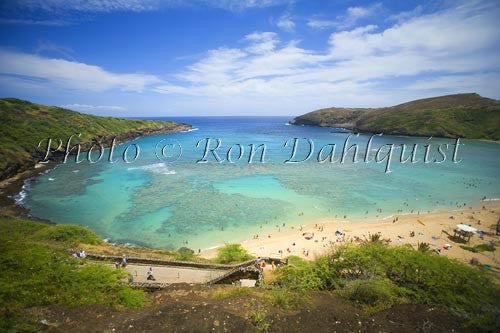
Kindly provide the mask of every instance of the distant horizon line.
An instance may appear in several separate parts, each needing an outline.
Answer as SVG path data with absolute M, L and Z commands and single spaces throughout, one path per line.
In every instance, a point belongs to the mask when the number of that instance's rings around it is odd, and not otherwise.
M 254 118 L 259 117 L 297 117 L 297 115 L 183 115 L 181 116 L 177 115 L 173 115 L 171 116 L 135 116 L 119 117 L 122 118 L 134 119 L 145 118 L 168 118 L 166 117 L 175 118 L 196 117 L 212 118 L 233 117 L 247 118 L 254 117 Z

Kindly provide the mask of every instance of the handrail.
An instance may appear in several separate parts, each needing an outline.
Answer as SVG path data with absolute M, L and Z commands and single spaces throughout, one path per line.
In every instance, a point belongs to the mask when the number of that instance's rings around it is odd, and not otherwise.
M 249 263 L 246 265 L 237 267 L 213 279 L 206 282 L 205 284 L 207 285 L 211 285 L 223 280 L 228 277 L 238 272 L 247 270 L 248 268 L 252 268 L 252 267 L 258 270 L 260 276 L 262 273 L 262 269 L 256 264 L 256 260 L 253 260 L 253 263 Z
M 189 267 L 193 268 L 214 269 L 218 269 L 222 270 L 233 269 L 249 265 L 255 261 L 255 259 L 248 260 L 244 262 L 236 264 L 226 264 L 206 263 L 185 261 L 171 260 L 159 259 L 151 258 L 131 257 L 127 257 L 127 263 L 133 263 L 153 265 L 160 266 L 168 266 Z M 87 253 L 86 258 L 99 261 L 121 261 L 123 257 L 121 256 Z

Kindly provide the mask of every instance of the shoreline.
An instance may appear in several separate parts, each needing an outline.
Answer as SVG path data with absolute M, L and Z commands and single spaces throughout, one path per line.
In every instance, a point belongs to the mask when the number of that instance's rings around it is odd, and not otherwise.
M 37 218 L 32 216 L 26 208 L 17 204 L 15 201 L 14 196 L 18 195 L 23 189 L 25 182 L 40 175 L 46 171 L 54 168 L 61 164 L 60 159 L 55 156 L 56 158 L 46 163 L 36 162 L 30 166 L 19 171 L 10 177 L 0 180 L 0 213 L 6 214 L 10 214 L 17 217 L 27 218 L 44 223 L 57 224 L 57 222 Z M 139 134 L 136 132 L 125 133 L 115 137 L 117 138 L 116 144 L 120 145 L 124 143 L 133 141 L 143 137 L 165 134 L 187 132 L 193 130 L 191 124 L 177 123 L 177 128 L 173 130 L 169 129 L 165 131 L 151 131 Z M 83 144 L 81 153 L 88 152 Z
M 258 239 L 248 239 L 239 243 L 254 256 L 282 258 L 293 255 L 309 260 L 326 253 L 337 246 L 349 243 L 360 243 L 369 238 L 371 234 L 380 233 L 382 238 L 390 240 L 390 245 L 409 245 L 415 248 L 421 243 L 428 243 L 431 250 L 440 249 L 441 254 L 468 263 L 474 258 L 496 270 L 500 271 L 500 250 L 498 246 L 493 252 L 473 252 L 460 248 L 460 245 L 473 246 L 498 241 L 498 236 L 495 235 L 497 223 L 500 217 L 500 201 L 496 200 L 482 201 L 476 204 L 459 209 L 447 209 L 429 212 L 396 214 L 392 217 L 372 218 L 365 220 L 345 220 L 326 218 L 311 221 L 305 225 L 299 226 L 285 226 L 269 234 L 260 234 Z M 449 235 L 453 235 L 453 230 L 458 223 L 468 224 L 486 233 L 481 238 L 476 234 L 471 238 L 470 243 L 464 244 L 454 242 Z M 217 254 L 217 247 L 202 250 L 200 256 L 207 259 L 214 258 Z M 313 237 L 309 240 L 304 237 L 304 233 L 310 233 Z M 451 244 L 451 249 L 442 249 L 446 244 Z M 335 236 L 336 231 L 340 232 L 344 236 Z M 410 236 L 410 231 L 414 231 L 414 237 Z
M 421 138 L 426 139 L 430 137 L 437 139 L 447 139 L 456 140 L 457 138 L 461 140 L 470 140 L 486 142 L 491 143 L 495 143 L 500 144 L 500 140 L 489 139 L 475 138 L 465 138 L 449 136 L 439 136 L 418 134 L 390 133 L 386 133 L 382 131 L 359 131 L 352 127 L 345 127 L 340 124 L 335 126 L 331 125 L 311 124 L 300 124 L 292 123 L 293 119 L 286 124 L 293 126 L 302 126 L 323 128 L 338 129 L 345 130 L 345 132 L 337 132 L 335 133 L 357 134 L 364 135 L 368 136 L 378 134 L 376 133 L 381 133 L 386 136 L 392 136 L 410 138 Z
M 367 238 L 370 234 L 381 233 L 382 238 L 391 240 L 391 245 L 402 245 L 409 244 L 415 248 L 419 242 L 429 243 L 432 250 L 439 248 L 446 244 L 452 244 L 452 249 L 441 251 L 441 254 L 469 263 L 472 258 L 478 259 L 481 264 L 487 264 L 500 273 L 500 248 L 492 252 L 481 252 L 475 253 L 461 249 L 458 244 L 450 240 L 441 230 L 445 231 L 451 234 L 454 226 L 459 223 L 469 224 L 478 229 L 493 235 L 484 235 L 482 240 L 475 234 L 470 243 L 465 245 L 473 246 L 491 241 L 498 241 L 499 236 L 495 236 L 496 223 L 500 218 L 500 199 L 489 198 L 472 205 L 460 208 L 441 209 L 434 211 L 422 211 L 418 213 L 397 213 L 382 217 L 363 219 L 344 219 L 324 218 L 308 221 L 307 224 L 292 226 L 287 225 L 269 233 L 260 234 L 258 239 L 248 239 L 236 242 L 240 244 L 254 256 L 282 258 L 293 255 L 309 260 L 326 253 L 336 246 L 347 243 L 359 243 Z M 59 165 L 56 161 L 45 164 L 37 163 L 33 169 L 19 173 L 13 177 L 0 181 L 0 213 L 5 213 L 18 217 L 27 218 L 42 223 L 57 224 L 57 222 L 41 219 L 31 216 L 28 210 L 15 202 L 14 196 L 21 192 L 25 182 Z M 224 244 L 219 244 L 201 250 L 200 257 L 206 259 L 213 259 L 217 254 L 217 249 Z M 344 242 L 336 242 L 339 237 L 333 236 L 337 230 L 344 234 Z M 306 240 L 301 234 L 310 233 L 315 236 L 310 240 Z M 409 238 L 409 231 L 415 231 L 415 237 Z M 422 220 L 425 225 L 421 225 L 417 220 Z M 153 252 L 156 248 L 148 248 Z M 432 239 L 433 235 L 439 239 Z M 393 222 L 397 217 L 399 221 Z M 483 222 L 478 225 L 477 221 Z M 454 217 L 453 221 L 450 216 Z
M 40 175 L 46 171 L 50 170 L 60 164 L 57 162 L 52 162 L 45 164 L 37 163 L 30 169 L 18 173 L 12 177 L 0 181 L 0 213 L 5 213 L 10 214 L 16 217 L 28 218 L 37 221 L 45 223 L 56 224 L 55 222 L 50 221 L 33 217 L 25 207 L 17 204 L 14 197 L 20 193 L 23 189 L 25 182 Z
M 390 239 L 392 245 L 403 245 L 408 244 L 414 247 L 420 242 L 430 243 L 431 250 L 441 247 L 445 244 L 452 244 L 452 249 L 442 251 L 442 254 L 467 262 L 476 257 L 480 262 L 500 270 L 500 264 L 496 257 L 500 258 L 500 252 L 498 248 L 491 252 L 483 252 L 475 253 L 461 249 L 458 244 L 452 242 L 442 231 L 452 232 L 454 226 L 459 223 L 465 223 L 484 231 L 489 232 L 491 227 L 496 224 L 500 216 L 500 199 L 487 199 L 474 204 L 461 207 L 452 207 L 431 211 L 395 213 L 380 217 L 369 217 L 365 219 L 336 219 L 328 217 L 305 221 L 308 224 L 292 226 L 285 223 L 279 230 L 274 230 L 269 233 L 260 231 L 259 239 L 249 239 L 237 241 L 252 254 L 256 256 L 283 258 L 287 256 L 295 255 L 307 259 L 311 259 L 326 252 L 337 245 L 352 242 L 359 242 L 375 233 L 381 233 L 382 237 Z M 16 203 L 15 198 L 23 189 L 25 182 L 59 165 L 59 161 L 52 161 L 46 164 L 38 163 L 28 170 L 22 171 L 11 177 L 0 181 L 0 213 L 29 219 L 43 223 L 54 224 L 60 223 L 32 217 L 28 209 Z M 215 257 L 221 244 L 202 249 L 200 257 L 209 259 Z M 485 236 L 480 242 L 475 235 L 470 245 L 484 244 L 489 241 L 498 241 L 498 236 Z M 189 131 L 196 130 L 184 124 L 179 124 L 178 129 L 165 132 L 173 133 Z M 154 133 L 149 134 L 142 134 L 119 143 L 128 142 L 146 136 L 157 135 L 165 133 Z M 338 241 L 339 237 L 334 236 L 338 228 L 344 235 L 344 242 Z M 307 232 L 316 236 L 309 240 L 305 240 L 302 234 Z M 416 236 L 409 238 L 409 231 L 415 231 Z M 418 219 L 423 219 L 425 226 L 418 223 Z M 482 226 L 477 224 L 477 220 L 483 220 Z M 451 220 L 448 216 L 454 216 L 456 220 Z M 397 216 L 398 222 L 392 222 Z

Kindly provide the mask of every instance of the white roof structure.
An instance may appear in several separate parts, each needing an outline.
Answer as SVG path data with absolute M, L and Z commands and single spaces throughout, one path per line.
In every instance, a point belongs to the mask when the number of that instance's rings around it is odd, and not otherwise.
M 459 230 L 467 232 L 471 232 L 473 233 L 477 232 L 477 229 L 468 225 L 464 224 L 457 224 L 456 226 Z

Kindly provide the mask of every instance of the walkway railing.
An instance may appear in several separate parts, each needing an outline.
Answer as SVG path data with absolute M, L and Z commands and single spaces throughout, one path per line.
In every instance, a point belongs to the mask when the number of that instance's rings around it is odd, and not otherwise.
M 127 257 L 127 263 L 133 263 L 149 265 L 160 266 L 167 266 L 184 267 L 206 269 L 211 269 L 226 270 L 241 267 L 247 266 L 255 261 L 255 259 L 250 260 L 237 264 L 222 264 L 210 263 L 194 262 L 186 261 L 170 260 L 149 258 L 133 257 Z M 91 253 L 87 253 L 86 257 L 91 260 L 100 261 L 108 261 L 112 262 L 121 261 L 123 257 L 119 256 L 96 254 Z
M 221 275 L 204 283 L 206 285 L 213 285 L 225 280 L 231 280 L 231 276 L 238 274 L 258 274 L 258 282 L 260 283 L 263 277 L 262 270 L 257 264 L 257 259 L 253 259 L 237 264 L 224 264 L 208 263 L 184 261 L 170 260 L 149 258 L 133 257 L 126 257 L 129 264 L 141 264 L 155 266 L 163 266 L 180 267 L 204 269 L 229 270 Z M 129 282 L 128 284 L 134 288 L 150 290 L 156 290 L 165 288 L 174 283 L 148 282 Z M 119 256 L 87 253 L 86 258 L 96 261 L 105 261 L 114 262 L 121 261 L 123 257 Z M 265 258 L 261 257 L 260 260 L 280 262 L 282 261 L 280 259 L 272 258 Z

